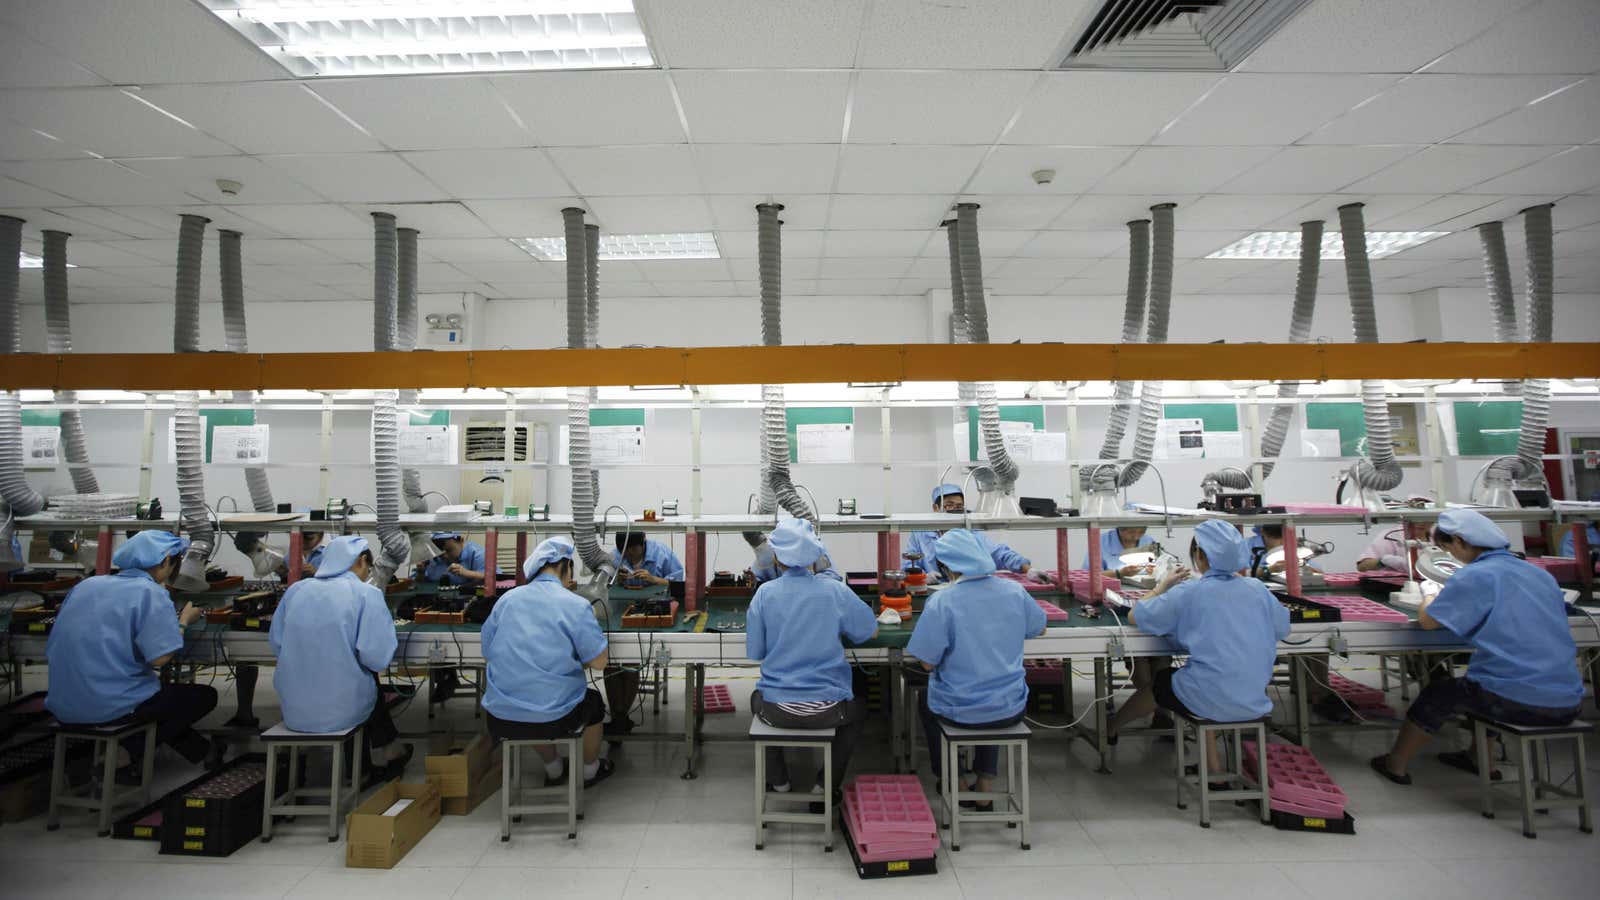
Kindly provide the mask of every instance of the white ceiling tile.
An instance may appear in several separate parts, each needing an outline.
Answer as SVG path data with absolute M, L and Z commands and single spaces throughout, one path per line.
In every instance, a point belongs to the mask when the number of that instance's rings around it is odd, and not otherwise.
M 1553 225 L 1558 231 L 1579 228 L 1592 228 L 1600 224 L 1600 195 L 1586 194 L 1585 195 L 1566 197 L 1557 204 L 1553 214 Z
M 1015 278 L 1006 276 L 986 279 L 985 284 L 986 293 L 990 296 L 1042 296 L 1051 295 L 1063 279 L 1057 278 L 1034 279 L 1030 278 Z
M 990 227 L 980 212 L 979 217 L 979 244 L 982 259 L 986 265 L 1020 254 L 1021 249 L 1030 244 L 1039 232 L 1032 230 L 1008 230 Z M 936 232 L 924 248 L 922 255 L 948 258 L 948 231 L 941 229 Z
M 312 283 L 334 286 L 348 285 L 353 286 L 372 285 L 374 276 L 371 265 L 338 263 L 296 266 L 298 273 Z
M 107 160 L 83 159 L 72 160 L 20 162 L 0 165 L 0 173 L 42 189 L 86 203 L 102 205 L 186 203 L 194 199 L 180 189 Z M 0 183 L 0 205 L 53 205 L 60 202 L 41 192 L 24 192 Z
M 1118 167 L 1134 152 L 1127 148 L 1111 147 L 996 146 L 986 159 L 968 187 L 968 191 L 995 194 L 1078 194 L 1090 189 L 1103 177 Z M 1050 184 L 1037 184 L 1032 173 L 1042 169 L 1054 170 L 1055 174 Z
M 1425 192 L 1439 194 L 1455 192 L 1503 174 L 1551 154 L 1551 148 L 1539 147 L 1439 145 L 1428 148 L 1350 186 L 1349 192 L 1380 194 L 1398 192 Z
M 1167 193 L 1201 194 L 1209 193 L 1265 160 L 1274 153 L 1271 148 L 1197 148 L 1145 147 L 1135 152 L 1126 163 L 1097 183 L 1093 191 L 1098 194 Z
M 1511 73 L 1592 73 L 1600 69 L 1600 5 L 1588 0 L 1544 0 L 1504 19 L 1482 35 L 1447 54 L 1428 68 L 1430 72 Z
M 799 259 L 812 259 L 811 270 L 814 278 L 815 259 L 822 255 L 824 232 L 819 230 L 803 230 L 785 226 L 781 232 L 781 247 L 786 271 Z M 721 256 L 728 259 L 743 260 L 754 259 L 758 254 L 758 232 L 747 230 L 719 230 L 715 233 Z M 748 224 L 754 225 L 753 218 Z
M 936 250 L 936 247 L 946 247 L 948 243 L 940 243 L 943 239 L 935 236 L 932 243 L 924 252 L 928 254 L 914 260 L 905 277 L 910 278 L 928 279 L 942 283 L 938 286 L 948 289 L 950 285 L 950 269 L 947 252 Z M 1010 265 L 1020 260 L 1013 257 L 995 262 L 996 267 Z
M 562 198 L 487 200 L 467 201 L 467 207 L 499 235 L 505 237 L 559 236 L 564 233 L 561 209 L 571 206 L 583 208 L 583 200 L 575 197 Z
M 554 148 L 548 151 L 557 168 L 566 175 L 578 193 L 588 196 L 629 195 L 677 195 L 699 193 L 700 183 L 688 145 L 648 147 Z
M 1178 213 L 1178 226 L 1174 235 L 1174 256 L 1178 259 L 1190 259 L 1204 257 L 1244 236 L 1248 232 L 1244 229 L 1224 230 L 1210 230 L 1188 229 L 1182 227 L 1182 209 Z
M 901 288 L 900 279 L 817 279 L 815 293 L 821 296 L 850 296 L 866 298 L 897 295 Z
M 664 281 L 652 283 L 659 296 L 675 298 L 713 298 L 736 297 L 742 294 L 735 282 L 729 281 Z M 642 343 L 646 340 L 642 335 L 635 342 Z
M 1541 76 L 1480 76 L 1419 74 L 1406 79 L 1366 104 L 1333 121 L 1299 141 L 1304 144 L 1426 144 L 1444 140 L 1518 108 L 1574 81 L 1570 78 Z
M 129 232 L 136 229 L 131 223 L 125 224 L 124 230 L 119 231 L 54 210 L 42 208 L 0 206 L 0 214 L 24 220 L 23 233 L 24 248 L 31 253 L 37 252 L 35 246 L 39 241 L 39 234 L 44 230 L 62 231 L 74 236 L 73 247 L 99 241 L 125 239 L 132 236 Z M 68 207 L 71 213 L 94 209 L 90 207 Z
M 1582 192 L 1600 185 L 1600 146 L 1585 146 L 1572 148 L 1517 170 L 1469 188 L 1467 192 L 1498 194 L 1536 194 L 1563 195 Z
M 1267 229 L 1318 198 L 1314 195 L 1247 195 L 1213 194 L 1181 207 L 1182 226 L 1186 228 L 1213 229 L 1238 228 Z
M 285 239 L 272 239 L 258 240 L 247 237 L 241 241 L 241 256 L 247 267 L 253 264 L 267 266 L 289 266 L 311 263 L 325 263 L 338 261 L 336 257 L 317 247 L 314 242 Z
M 7 117 L 24 126 L 38 129 L 75 146 L 109 157 L 226 155 L 236 152 L 233 148 L 134 99 L 121 88 L 95 88 L 9 91 L 2 98 Z
M 401 154 L 408 162 L 455 199 L 482 199 L 562 196 L 571 193 L 571 187 L 543 151 L 534 149 L 423 150 Z
M 668 5 L 655 2 L 639 5 L 657 57 L 674 68 L 847 68 L 853 65 L 866 0 L 813 0 L 803 3 L 751 3 L 746 0 L 681 0 Z
M 1398 76 L 1340 75 L 1281 75 L 1235 74 L 1225 79 L 1152 142 L 1163 145 L 1273 145 L 1291 143 L 1395 83 Z
M 936 229 L 927 228 L 919 230 L 849 231 L 828 231 L 824 241 L 824 257 L 910 257 L 917 256 Z
M 837 190 L 843 193 L 910 193 L 921 192 L 953 195 L 962 189 L 984 154 L 984 147 L 928 147 L 847 145 L 840 152 Z
M 151 263 L 148 258 L 108 244 L 89 242 L 74 239 L 68 241 L 66 252 L 68 262 L 73 265 L 83 267 L 103 268 L 122 266 L 147 266 Z M 74 274 L 69 270 L 69 284 Z M 30 219 L 30 225 L 35 223 Z
M 1093 264 L 1093 260 L 1085 258 L 1038 257 L 1023 257 L 1019 256 L 999 261 L 992 270 L 996 277 L 1042 279 L 1053 279 L 1059 282 L 1062 278 L 1077 276 Z
M 670 143 L 683 142 L 685 138 L 666 74 L 653 70 L 545 72 L 494 77 L 493 86 L 517 114 L 539 144 L 550 146 L 585 146 Z
M 827 143 L 840 141 L 850 76 L 846 71 L 675 71 L 670 74 L 683 106 L 690 133 L 696 143 Z
M 198 3 L 173 3 L 166 0 L 118 0 L 114 3 L 68 2 L 61 0 L 7 0 L 4 11 L 12 26 L 96 72 L 107 81 L 120 84 L 143 84 L 262 80 L 287 77 L 289 73 L 236 34 L 229 26 Z
M 1001 141 L 1008 144 L 1106 145 L 1143 145 L 1214 85 L 1221 77 L 1213 74 L 1067 71 L 1046 73 L 1023 105 L 1021 115 Z
M 1412 196 L 1408 209 L 1392 208 L 1384 210 L 1370 208 L 1372 204 L 1393 203 L 1398 195 L 1390 195 L 1380 198 L 1367 198 L 1370 207 L 1365 212 L 1368 225 L 1383 230 L 1434 230 L 1433 226 L 1441 222 L 1455 218 L 1487 205 L 1492 198 L 1481 196 L 1453 194 L 1430 199 L 1417 195 Z M 1330 212 L 1337 207 L 1330 201 L 1324 208 Z M 1352 201 L 1356 197 L 1341 198 Z
M 0 88 L 29 87 L 62 87 L 106 84 L 105 80 L 63 55 L 44 46 L 15 28 L 0 29 Z
M 766 194 L 749 194 L 745 195 L 712 195 L 708 198 L 718 231 L 751 232 L 756 228 L 757 216 L 755 209 L 757 204 L 780 199 Z M 820 231 L 826 226 L 830 197 L 824 194 L 808 195 L 786 193 L 780 198 L 784 208 L 780 217 L 786 226 L 784 232 L 786 236 L 797 230 Z
M 1475 144 L 1575 144 L 1600 139 L 1600 78 L 1591 77 L 1581 83 L 1544 98 L 1537 103 L 1519 108 L 1479 127 L 1452 138 L 1452 142 Z
M 367 247 L 366 259 L 370 260 L 372 226 L 369 220 L 355 214 L 345 207 L 333 204 L 304 204 L 300 205 L 254 205 L 240 208 L 240 212 L 248 218 L 286 236 L 301 239 L 356 239 L 364 236 Z
M 417 229 L 421 234 L 447 238 L 490 238 L 495 233 L 474 215 L 463 203 L 452 201 L 391 204 L 357 204 L 350 207 L 352 212 L 364 219 L 369 219 L 372 212 L 385 212 L 395 215 L 398 226 Z
M 1458 233 L 1450 234 L 1402 251 L 1389 258 L 1410 260 L 1424 258 L 1438 260 L 1455 260 L 1470 261 L 1479 268 L 1473 270 L 1481 273 L 1481 247 L 1477 234 L 1469 230 L 1471 226 L 1467 225 L 1465 230 Z M 1339 265 L 1339 277 L 1343 279 L 1343 266 Z
M 159 225 L 126 214 L 130 208 L 122 207 L 114 209 L 85 206 L 71 207 L 64 215 L 74 220 L 88 224 L 89 228 L 106 230 L 105 238 L 96 237 L 92 239 L 112 239 L 116 237 L 137 238 L 154 238 L 164 236 L 171 231 L 170 226 Z M 90 232 L 85 228 L 69 228 L 65 230 L 88 237 Z
M 727 262 L 721 259 L 709 260 L 657 259 L 635 263 L 644 279 L 659 285 L 664 282 L 685 281 L 732 281 Z
M 1077 197 L 1056 195 L 1036 196 L 1006 195 L 972 193 L 956 198 L 961 202 L 979 203 L 984 223 L 989 227 L 1017 229 L 1040 229 L 1049 225 L 1077 201 Z
M 875 258 L 871 257 L 861 258 L 827 258 L 820 260 L 819 277 L 829 279 L 866 278 L 899 278 L 905 274 L 913 260 L 909 257 Z
M 991 144 L 1012 116 L 1026 93 L 1039 76 L 1031 72 L 907 72 L 865 71 L 858 74 L 853 97 L 848 139 L 852 143 L 903 144 Z
M 1188 195 L 1084 195 L 1050 225 L 1054 229 L 1096 230 L 1101 229 L 1122 229 L 1126 234 L 1126 222 L 1151 218 L 1150 207 L 1165 202 L 1177 203 L 1180 218 L 1183 210 L 1199 197 Z
M 936 226 L 948 215 L 951 205 L 951 198 L 944 196 L 910 195 L 841 195 L 834 197 L 828 221 L 829 229 L 917 229 Z
M 0 120 L 0 159 L 9 160 L 64 159 L 83 158 L 88 156 L 81 148 L 38 131 L 13 122 Z
M 147 222 L 157 230 L 156 240 L 171 241 L 171 246 L 162 252 L 162 259 L 176 258 L 176 236 L 181 215 L 198 215 L 208 219 L 208 234 L 222 228 L 239 231 L 247 236 L 256 237 L 291 237 L 263 227 L 258 223 L 242 216 L 231 209 L 213 204 L 199 205 L 143 206 L 119 207 L 118 211 L 125 216 Z
M 516 283 L 520 284 L 537 283 L 559 284 L 564 292 L 565 286 L 565 262 L 549 262 L 536 260 L 523 252 L 521 260 L 489 261 L 459 261 L 454 264 L 457 269 L 470 276 L 497 284 Z
M 9 177 L 0 177 L 0 206 L 16 207 L 53 206 L 60 204 L 70 205 L 71 201 L 64 196 Z M 31 173 L 37 177 L 41 176 L 55 183 L 71 183 L 56 178 L 50 170 L 40 170 L 22 169 L 23 173 Z M 14 165 L 0 164 L 0 172 L 9 175 L 17 172 Z
M 419 237 L 419 253 L 424 257 L 457 265 L 470 262 L 519 262 L 529 258 L 525 251 L 503 238 L 475 238 L 469 239 L 433 237 L 425 233 Z
M 487 76 L 402 76 L 398 77 L 318 80 L 311 88 L 391 149 L 501 148 L 533 145 L 532 135 L 515 120 Z
M 199 198 L 218 203 L 241 205 L 266 202 L 279 203 L 303 203 L 318 202 L 323 199 L 282 171 L 269 166 L 252 157 L 205 157 L 185 159 L 165 158 L 126 160 L 124 165 L 152 178 Z M 236 181 L 242 186 L 235 196 L 225 196 L 215 182 L 221 179 Z
M 1094 259 L 1104 257 L 1125 249 L 1127 244 L 1127 237 L 1118 231 L 1041 231 L 1018 252 L 1017 256 L 1031 258 Z
M 1290 215 L 1296 224 L 1303 221 L 1320 219 L 1326 221 L 1328 232 L 1337 231 L 1339 227 L 1340 207 L 1355 203 L 1362 203 L 1364 219 L 1369 226 L 1415 209 L 1431 201 L 1431 196 L 1423 194 L 1398 194 L 1376 195 L 1364 193 L 1327 194 Z
M 1282 193 L 1331 193 L 1397 162 L 1416 151 L 1410 147 L 1287 147 L 1239 177 L 1226 183 L 1220 190 L 1225 193 L 1263 194 Z
M 448 195 L 411 166 L 398 153 L 378 153 L 297 155 L 262 157 L 267 164 L 282 171 L 331 200 L 350 203 L 373 202 L 410 202 L 447 199 Z
M 1238 67 L 1241 72 L 1337 72 L 1410 73 L 1476 35 L 1525 4 L 1528 0 L 1410 0 L 1401 4 L 1389 0 L 1342 0 L 1307 4 Z
M 383 149 L 377 141 L 347 121 L 298 82 L 192 85 L 147 88 L 143 95 L 152 102 L 194 124 L 198 128 L 250 154 L 331 153 L 369 151 Z
M 780 199 L 787 194 L 825 194 L 832 187 L 839 148 L 833 145 L 819 144 L 718 144 L 695 147 L 693 155 L 697 162 L 701 181 L 709 194 L 743 194 L 768 193 Z
M 900 68 L 921 67 L 936 64 L 942 67 L 964 69 L 1003 68 L 1038 69 L 1050 64 L 1090 0 L 966 0 L 960 3 L 931 3 L 920 0 L 876 0 L 871 4 L 862 39 L 860 65 L 867 67 Z
M 589 212 L 605 233 L 698 232 L 714 230 L 709 208 L 703 198 L 698 196 L 680 197 L 607 197 L 593 199 L 589 205 Z

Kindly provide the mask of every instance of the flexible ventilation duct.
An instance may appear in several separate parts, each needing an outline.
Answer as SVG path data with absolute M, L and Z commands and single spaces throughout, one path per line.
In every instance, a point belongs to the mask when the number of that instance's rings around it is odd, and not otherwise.
M 1477 226 L 1484 257 L 1484 266 L 1486 286 L 1490 297 L 1494 326 L 1495 340 L 1502 343 L 1518 341 L 1520 336 L 1514 294 L 1502 222 L 1492 221 Z M 1506 381 L 1503 391 L 1508 396 L 1520 395 L 1521 383 L 1514 381 Z
M 1150 219 L 1128 221 L 1130 248 L 1127 290 L 1121 338 L 1123 344 L 1139 343 L 1143 330 L 1149 281 Z M 1099 455 L 1100 460 L 1113 460 L 1119 457 L 1128 419 L 1132 408 L 1132 399 L 1135 383 L 1131 381 L 1118 381 L 1115 386 L 1112 406 Z M 1091 488 L 1093 467 L 1086 467 L 1080 474 L 1081 488 L 1086 491 Z
M 53 354 L 72 353 L 66 246 L 69 235 L 63 232 L 47 230 L 43 232 L 43 277 L 47 332 L 47 350 Z M 74 409 L 62 409 L 60 416 L 61 439 L 75 493 L 98 493 L 100 489 L 97 479 L 88 465 L 85 435 L 80 413 Z M 76 392 L 59 390 L 55 395 L 58 402 L 69 406 L 76 403 Z
M 762 428 L 765 439 L 767 469 L 764 477 L 770 487 L 775 504 L 796 517 L 815 520 L 816 514 L 800 496 L 792 482 L 789 466 L 789 449 L 784 384 L 763 384 Z M 763 346 L 778 346 L 782 344 L 781 310 L 781 222 L 777 216 L 784 206 L 774 203 L 763 203 L 756 206 L 758 222 L 758 261 L 760 278 Z
M 1341 235 L 1344 252 L 1348 295 L 1350 299 L 1355 340 L 1359 343 L 1377 343 L 1378 334 L 1370 268 L 1367 254 L 1362 204 L 1356 203 L 1339 207 Z M 1361 387 L 1367 442 L 1369 466 L 1354 467 L 1353 476 L 1360 487 L 1376 491 L 1390 491 L 1401 483 L 1404 473 L 1395 458 L 1387 403 L 1383 382 L 1379 380 L 1362 380 Z
M 987 310 L 982 278 L 982 264 L 976 217 L 979 204 L 961 203 L 956 208 L 960 279 L 966 316 L 968 340 L 973 343 L 988 344 L 989 340 Z M 975 386 L 980 431 L 989 468 L 993 471 L 998 492 L 1005 495 L 1013 494 L 1019 470 L 1004 446 L 997 395 L 992 382 L 979 382 Z
M 585 347 L 591 349 L 598 348 L 599 293 L 598 288 L 599 269 L 598 265 L 600 226 L 586 223 L 584 228 L 586 273 Z M 595 504 L 597 507 L 601 496 L 598 470 L 590 467 L 590 479 Z M 588 389 L 591 407 L 598 402 L 598 388 L 591 385 Z
M 248 353 L 247 327 L 243 291 L 242 262 L 242 235 L 236 231 L 224 229 L 218 231 L 219 243 L 219 264 L 225 345 L 228 353 Z M 234 536 L 234 547 L 256 563 L 256 573 L 264 575 L 277 565 L 277 556 L 265 554 L 265 533 L 241 531 Z M 244 474 L 253 509 L 257 512 L 274 512 L 276 507 L 266 470 L 261 467 L 245 467 Z M 253 409 L 256 398 L 255 392 L 244 392 L 243 398 Z
M 400 227 L 396 229 L 398 270 L 397 277 L 396 333 L 395 350 L 407 352 L 415 350 L 417 337 L 417 242 L 419 233 L 416 229 Z M 428 507 L 422 487 L 419 469 L 407 467 L 402 470 L 402 493 L 407 513 L 428 513 Z M 416 406 L 418 394 L 415 389 L 403 389 L 397 393 L 398 404 L 404 411 Z M 401 412 L 397 414 L 405 416 L 410 412 Z
M 953 218 L 941 223 L 947 234 L 952 300 L 952 337 L 955 344 L 971 343 L 971 338 L 967 323 L 967 313 L 964 289 L 962 285 L 959 242 L 959 222 Z M 958 382 L 958 397 L 963 407 L 976 403 L 976 388 L 974 382 Z M 967 411 L 963 408 L 956 412 L 957 423 L 963 421 Z
M 1151 207 L 1153 241 L 1146 336 L 1146 344 L 1164 344 L 1167 340 L 1173 278 L 1174 232 L 1174 203 L 1165 203 Z M 1157 430 L 1163 411 L 1164 384 L 1160 381 L 1146 380 L 1141 383 L 1139 413 L 1132 454 L 1133 460 L 1120 474 L 1118 484 L 1123 487 L 1131 486 L 1141 478 L 1153 454 Z
M 1524 210 L 1525 241 L 1528 255 L 1527 270 L 1530 311 L 1528 340 L 1535 342 L 1550 342 L 1553 338 L 1553 261 L 1552 204 L 1545 204 Z M 1523 403 L 1514 478 L 1531 478 L 1541 472 L 1550 411 L 1550 388 L 1547 379 L 1532 379 L 1522 383 Z
M 399 463 L 398 390 L 374 390 L 371 426 L 374 455 L 376 530 L 382 547 L 368 582 L 382 589 L 409 558 L 410 542 L 399 524 L 402 480 Z M 394 215 L 373 212 L 374 230 L 374 350 L 381 352 L 396 350 L 398 295 L 398 241 Z
M 1301 223 L 1301 246 L 1294 304 L 1292 309 L 1289 336 L 1290 343 L 1304 343 L 1309 340 L 1318 286 L 1321 247 L 1324 223 L 1320 220 Z M 1261 455 L 1266 458 L 1262 465 L 1262 480 L 1270 477 L 1285 440 L 1295 407 L 1292 403 L 1281 403 L 1275 406 L 1264 432 L 1261 445 Z M 1291 381 L 1278 384 L 1278 400 L 1291 401 L 1298 397 L 1299 383 Z
M 199 413 L 198 393 L 191 391 L 175 393 L 174 434 L 181 525 L 192 541 L 173 584 L 181 591 L 202 591 L 208 588 L 204 570 L 214 548 L 214 534 L 206 505 L 202 462 L 204 439 Z M 205 228 L 210 219 L 196 215 L 183 215 L 180 222 L 174 300 L 174 351 L 180 353 L 200 353 L 199 302 L 200 280 Z
M 9 571 L 22 567 L 22 562 L 11 556 L 10 544 L 14 531 L 14 516 L 34 515 L 44 507 L 44 498 L 28 485 L 23 470 L 23 451 L 20 395 L 11 391 L 0 391 L 0 494 L 6 507 L 4 523 L 0 528 L 0 554 L 4 561 L 0 570 Z M 0 275 L 0 352 L 21 353 L 19 302 L 21 237 L 23 220 L 8 216 L 0 216 Z
M 570 386 L 567 390 L 568 422 L 568 453 L 570 470 L 574 544 L 585 566 L 592 572 L 611 571 L 610 558 L 597 539 L 594 523 L 596 501 L 594 476 L 592 472 L 589 422 L 590 388 Z M 588 344 L 588 284 L 589 280 L 588 245 L 582 209 L 569 207 L 562 210 L 566 252 L 567 296 L 567 343 L 569 348 L 585 348 Z

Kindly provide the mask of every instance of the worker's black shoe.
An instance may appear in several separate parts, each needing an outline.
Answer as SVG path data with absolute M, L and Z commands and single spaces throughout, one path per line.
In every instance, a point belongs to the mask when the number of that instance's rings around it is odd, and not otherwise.
M 1352 723 L 1356 721 L 1356 715 L 1347 703 L 1336 694 L 1329 694 L 1312 704 L 1312 711 L 1324 720 L 1337 723 Z
M 449 700 L 459 688 L 460 684 L 457 670 L 453 668 L 435 672 L 432 677 L 430 688 L 430 698 L 433 703 L 443 703 Z
M 609 736 L 626 735 L 632 733 L 636 726 L 631 717 L 614 718 L 603 725 L 603 734 Z
M 598 763 L 598 769 L 594 777 L 585 779 L 584 784 L 585 789 L 591 788 L 599 782 L 611 776 L 615 770 L 615 763 L 608 759 L 601 759 Z
M 259 719 L 254 716 L 244 716 L 236 715 L 223 723 L 223 727 L 233 729 L 245 729 L 254 730 L 259 728 Z
M 215 771 L 223 766 L 229 746 L 226 740 L 219 737 L 212 740 L 210 748 L 206 755 L 203 765 L 207 771 Z

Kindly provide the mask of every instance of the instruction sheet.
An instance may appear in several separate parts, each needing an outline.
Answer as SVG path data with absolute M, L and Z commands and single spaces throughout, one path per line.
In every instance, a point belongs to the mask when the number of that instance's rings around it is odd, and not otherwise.
M 457 463 L 458 425 L 414 425 L 399 429 L 399 456 L 402 465 L 419 466 L 453 465 Z
M 23 468 L 54 468 L 61 459 L 60 448 L 60 426 L 22 426 L 23 452 Z
M 796 424 L 797 463 L 848 463 L 854 460 L 854 436 L 853 425 L 848 423 Z
M 242 426 L 217 426 L 212 432 L 210 463 L 215 465 L 236 466 L 262 466 L 268 463 L 270 438 L 269 425 L 262 424 Z
M 1205 435 L 1203 419 L 1198 418 L 1172 418 L 1159 421 L 1155 452 L 1156 458 L 1167 459 L 1200 458 L 1205 455 Z

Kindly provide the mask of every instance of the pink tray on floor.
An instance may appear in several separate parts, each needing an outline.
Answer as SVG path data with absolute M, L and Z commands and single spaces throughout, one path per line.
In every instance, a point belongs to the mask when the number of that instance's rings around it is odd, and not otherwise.
M 1036 599 L 1036 603 L 1044 611 L 1047 622 L 1066 622 L 1070 617 L 1070 612 L 1050 602 L 1040 599 Z
M 1289 744 L 1269 744 L 1267 750 L 1267 770 L 1270 805 L 1276 808 L 1292 805 L 1293 809 L 1284 809 L 1298 814 L 1343 818 L 1348 799 L 1308 750 Z M 1247 777 L 1256 771 L 1256 743 L 1248 740 L 1244 745 L 1245 773 Z
M 1025 679 L 1028 684 L 1060 685 L 1063 680 L 1063 671 L 1062 664 L 1055 660 L 1024 660 Z
M 1357 708 L 1382 706 L 1386 702 L 1382 690 L 1349 679 L 1332 672 L 1328 672 L 1328 686 Z
M 1408 615 L 1361 596 L 1347 595 L 1325 595 L 1317 594 L 1314 598 L 1317 603 L 1337 607 L 1341 612 L 1341 620 L 1347 622 L 1387 622 L 1404 623 L 1409 621 Z
M 701 705 L 702 713 L 707 714 L 731 713 L 736 710 L 728 686 L 719 684 L 717 685 L 707 685 L 702 687 Z
M 843 812 L 858 855 L 864 863 L 900 859 L 930 857 L 936 855 L 940 843 L 937 826 L 916 776 L 864 775 L 844 787 Z

